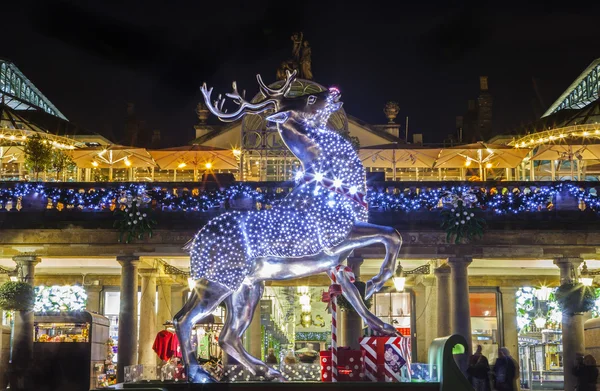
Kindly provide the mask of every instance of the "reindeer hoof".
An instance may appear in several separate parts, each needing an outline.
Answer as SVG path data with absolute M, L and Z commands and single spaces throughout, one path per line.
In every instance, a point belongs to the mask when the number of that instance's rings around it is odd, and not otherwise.
M 278 371 L 272 368 L 269 368 L 264 375 L 265 379 L 269 381 L 280 382 L 284 382 L 288 380 Z
M 400 337 L 404 336 L 391 325 L 384 322 L 383 326 L 379 332 L 384 335 L 388 336 L 392 336 Z
M 217 380 L 199 366 L 195 366 L 190 368 L 189 373 L 189 377 L 188 381 L 192 383 L 214 383 L 218 382 Z

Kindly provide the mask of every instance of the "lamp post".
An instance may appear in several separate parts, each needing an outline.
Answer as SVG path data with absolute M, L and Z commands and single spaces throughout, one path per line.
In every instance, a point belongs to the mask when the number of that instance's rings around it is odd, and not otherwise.
M 584 260 L 580 274 L 579 282 L 585 286 L 590 288 L 593 284 L 595 276 L 600 275 L 600 269 L 591 271 L 588 270 L 586 262 Z
M 423 265 L 409 271 L 404 271 L 404 270 L 400 263 L 396 269 L 395 276 L 392 278 L 396 291 L 400 292 L 404 291 L 406 280 L 406 275 L 427 275 L 431 273 L 430 267 L 430 263 Z

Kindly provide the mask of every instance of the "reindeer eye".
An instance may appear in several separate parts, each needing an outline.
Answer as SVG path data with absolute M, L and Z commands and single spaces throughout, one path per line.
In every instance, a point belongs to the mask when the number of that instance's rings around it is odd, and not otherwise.
M 316 96 L 312 95 L 311 94 L 308 98 L 307 102 L 310 106 L 311 105 L 315 103 L 317 99 Z

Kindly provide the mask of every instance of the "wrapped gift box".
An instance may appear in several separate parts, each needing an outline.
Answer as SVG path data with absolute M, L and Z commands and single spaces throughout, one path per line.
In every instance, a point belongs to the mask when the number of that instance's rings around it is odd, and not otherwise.
M 348 348 L 338 348 L 338 381 L 360 381 L 364 380 L 364 362 L 365 352 L 362 350 L 352 350 Z
M 332 364 L 331 355 L 331 350 L 326 350 L 328 351 L 320 351 L 321 378 L 322 383 L 323 382 L 330 382 L 331 380 L 331 362 Z
M 365 377 L 369 380 L 376 382 L 400 382 L 403 376 L 410 376 L 410 371 L 402 369 L 406 366 L 410 367 L 410 337 L 364 337 L 360 339 L 361 348 L 365 354 L 364 358 L 365 366 Z
M 364 361 L 365 353 L 361 350 L 352 350 L 345 348 L 338 348 L 338 381 L 364 381 Z M 331 366 L 332 362 L 330 350 L 320 352 L 321 376 L 321 381 L 326 382 L 331 382 Z

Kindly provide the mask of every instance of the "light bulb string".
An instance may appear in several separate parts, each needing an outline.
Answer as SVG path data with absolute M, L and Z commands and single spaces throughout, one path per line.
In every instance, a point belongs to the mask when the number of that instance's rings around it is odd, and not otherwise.
M 304 182 L 308 183 L 316 181 L 322 186 L 326 189 L 342 195 L 357 203 L 366 209 L 368 209 L 368 205 L 365 199 L 366 194 L 362 191 L 358 191 L 355 187 L 351 187 L 343 184 L 339 186 L 335 186 L 335 181 L 325 177 L 322 177 L 317 174 L 305 173 L 303 178 Z

